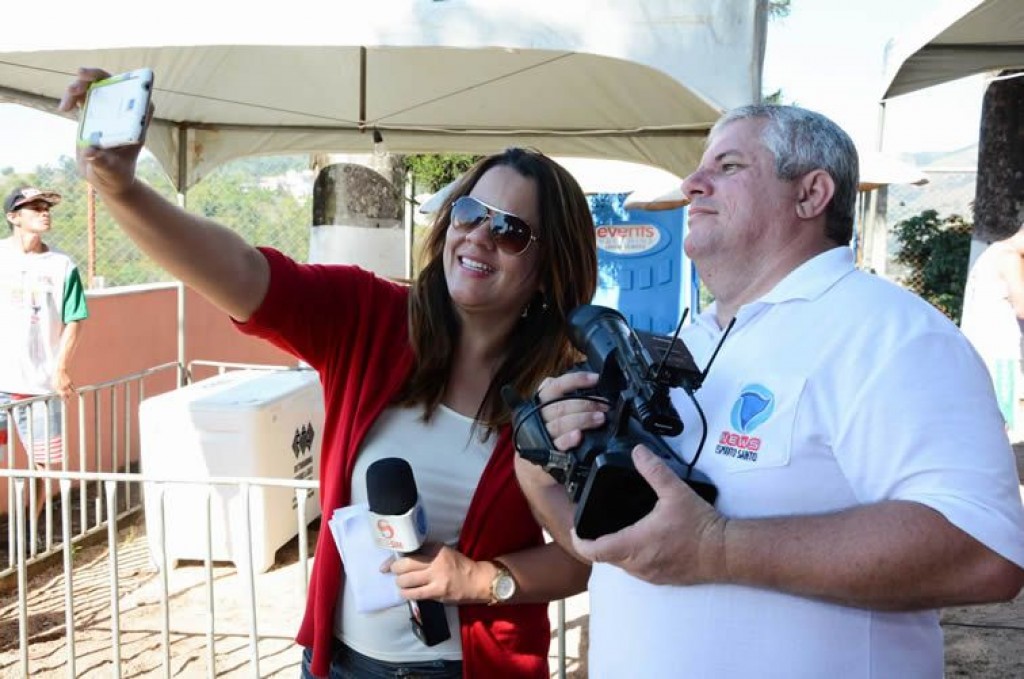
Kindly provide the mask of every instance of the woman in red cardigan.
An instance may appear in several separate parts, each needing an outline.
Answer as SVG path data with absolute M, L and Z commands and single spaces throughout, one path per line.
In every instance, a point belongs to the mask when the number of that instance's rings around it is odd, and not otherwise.
M 324 387 L 326 414 L 320 472 L 322 514 L 366 501 L 365 470 L 375 460 L 398 456 L 410 462 L 429 521 L 428 546 L 419 554 L 386 562 L 404 599 L 444 602 L 452 638 L 428 648 L 413 634 L 405 605 L 364 611 L 328 530 L 320 531 L 305 617 L 297 639 L 305 647 L 302 676 L 546 677 L 550 635 L 545 603 L 583 590 L 589 570 L 553 543 L 546 543 L 515 480 L 508 411 L 498 392 L 507 383 L 523 394 L 533 393 L 542 377 L 564 371 L 575 357 L 567 336 L 566 313 L 592 298 L 596 283 L 596 245 L 590 212 L 579 185 L 561 166 L 537 152 L 513 148 L 480 161 L 460 180 L 439 212 L 423 249 L 424 266 L 409 288 L 351 266 L 299 264 L 273 250 L 252 247 L 226 227 L 179 209 L 133 177 L 138 146 L 111 150 L 85 149 L 79 153 L 80 168 L 125 232 L 155 261 L 237 320 L 241 330 L 267 339 L 315 367 Z M 61 102 L 66 111 L 81 103 L 88 83 L 106 74 L 83 68 Z

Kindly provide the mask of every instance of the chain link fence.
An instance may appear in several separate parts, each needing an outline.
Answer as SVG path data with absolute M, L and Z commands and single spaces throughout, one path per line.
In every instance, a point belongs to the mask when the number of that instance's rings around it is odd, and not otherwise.
M 188 211 L 216 220 L 237 231 L 248 243 L 273 246 L 299 261 L 308 261 L 314 176 L 309 155 L 284 155 L 241 159 L 220 167 L 192 188 L 186 197 Z M 63 201 L 53 212 L 54 227 L 46 242 L 70 255 L 78 264 L 89 287 L 107 287 L 171 281 L 172 277 L 143 255 L 114 222 L 99 199 L 95 200 L 95 234 L 92 246 L 89 237 L 89 201 L 87 189 L 70 158 L 62 158 L 51 165 L 41 166 L 31 174 L 0 174 L 0 189 L 4 195 L 18 185 L 33 185 L 56 190 L 63 194 Z M 961 215 L 970 222 L 975 188 L 975 171 L 957 171 L 927 171 L 930 182 L 923 186 L 890 185 L 887 190 L 884 219 L 888 258 L 884 268 L 888 277 L 914 290 L 916 282 L 907 278 L 912 272 L 894 259 L 898 246 L 892 232 L 895 224 L 933 208 L 940 216 Z M 178 201 L 174 187 L 152 157 L 145 153 L 139 164 L 139 176 L 171 201 Z
M 189 190 L 185 206 L 190 212 L 210 218 L 231 228 L 252 244 L 273 246 L 299 261 L 308 260 L 314 175 L 307 155 L 293 155 L 242 159 L 222 166 Z M 88 186 L 80 177 L 71 158 L 62 158 L 53 165 L 41 166 L 31 173 L 5 173 L 0 179 L 3 196 L 18 186 L 29 185 L 55 190 L 62 194 L 62 202 L 52 210 L 53 227 L 45 240 L 49 245 L 66 253 L 77 263 L 88 287 L 108 287 L 172 281 L 172 277 L 139 251 L 116 224 L 99 198 L 95 198 L 91 208 Z M 178 201 L 174 187 L 152 157 L 147 154 L 140 160 L 138 176 L 171 201 Z M 96 225 L 92 236 L 89 227 L 90 220 Z
M 919 295 L 921 295 L 926 286 L 926 278 L 920 269 L 912 269 L 904 265 L 895 262 L 892 267 L 899 270 L 899 275 L 894 279 L 903 287 Z M 949 315 L 947 309 L 942 310 Z
M 973 208 L 976 180 L 976 171 L 925 171 L 930 181 L 923 186 L 897 185 L 888 186 L 885 217 L 888 256 L 886 264 L 886 272 L 891 279 L 913 290 L 919 289 L 921 280 L 914 280 L 916 274 L 904 265 L 896 261 L 898 245 L 894 236 L 894 226 L 900 222 L 917 216 L 927 209 L 935 210 L 941 217 L 962 216 L 965 221 L 973 223 Z
M 886 273 L 889 278 L 928 301 L 955 322 L 959 322 L 962 309 L 963 289 L 968 267 L 970 237 L 973 224 L 973 205 L 977 173 L 970 170 L 928 172 L 929 182 L 922 186 L 890 186 L 887 193 L 885 216 L 887 247 Z

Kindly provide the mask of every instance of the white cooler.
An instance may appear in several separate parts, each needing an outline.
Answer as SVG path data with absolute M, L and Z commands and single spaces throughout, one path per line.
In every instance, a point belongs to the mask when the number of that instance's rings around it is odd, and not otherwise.
M 316 371 L 297 369 L 293 370 L 240 370 L 227 372 L 177 390 L 145 399 L 139 409 L 142 474 L 173 478 L 242 477 L 268 477 L 288 479 L 318 479 L 324 412 L 321 386 Z M 276 550 L 298 534 L 297 503 L 294 488 L 253 486 L 250 492 L 251 529 L 250 534 L 254 571 L 263 573 L 274 564 Z M 205 484 L 167 483 L 164 492 L 165 543 L 168 563 L 173 567 L 181 559 L 205 560 L 207 551 L 203 524 Z M 210 486 L 212 560 L 230 561 L 240 568 L 246 563 L 244 511 L 240 486 L 218 484 Z M 157 566 L 160 562 L 158 499 L 148 486 L 145 498 L 145 519 L 151 554 Z M 306 500 L 306 517 L 309 522 L 319 516 L 319 494 L 312 490 Z

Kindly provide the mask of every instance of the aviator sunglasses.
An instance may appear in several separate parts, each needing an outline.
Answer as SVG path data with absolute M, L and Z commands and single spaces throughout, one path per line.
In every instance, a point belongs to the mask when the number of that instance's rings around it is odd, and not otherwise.
M 517 256 L 525 252 L 532 242 L 537 240 L 529 224 L 519 217 L 488 205 L 473 197 L 466 195 L 458 198 L 454 203 L 451 210 L 450 226 L 460 232 L 467 233 L 477 228 L 485 218 L 489 218 L 490 225 L 489 229 L 490 235 L 497 248 L 506 254 Z

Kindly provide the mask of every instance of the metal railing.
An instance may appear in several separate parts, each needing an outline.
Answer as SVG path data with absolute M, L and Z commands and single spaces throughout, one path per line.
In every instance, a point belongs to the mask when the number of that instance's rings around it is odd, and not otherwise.
M 137 428 L 137 406 L 146 396 L 146 380 L 173 370 L 181 380 L 182 368 L 177 362 L 170 362 L 109 381 L 76 389 L 77 413 L 78 469 L 96 471 L 129 469 L 133 461 L 131 447 L 133 428 Z M 22 478 L 39 478 L 43 483 L 29 483 L 28 498 L 15 499 L 12 483 L 8 481 L 7 567 L 0 570 L 0 578 L 10 575 L 15 567 L 16 538 L 30 536 L 27 553 L 30 561 L 56 551 L 64 540 L 54 540 L 54 502 L 51 477 L 22 474 Z M 16 422 L 19 417 L 28 421 L 26 440 L 22 441 L 26 454 L 26 466 L 33 466 L 34 452 L 41 446 L 45 453 L 39 471 L 73 471 L 68 446 L 68 408 L 61 408 L 60 462 L 56 469 L 50 457 L 50 443 L 54 438 L 51 428 L 51 411 L 59 406 L 59 396 L 49 394 L 20 400 L 0 406 L 0 418 L 6 418 L 8 437 L 6 467 L 8 479 L 18 470 L 15 465 Z M 73 522 L 77 517 L 77 527 L 70 531 L 72 542 L 81 540 L 104 528 L 104 496 L 97 485 L 93 489 L 84 481 L 78 485 L 78 516 L 67 518 Z M 27 502 L 34 509 L 27 518 L 27 525 L 16 529 L 12 520 L 17 503 Z M 140 509 L 139 497 L 133 498 L 129 489 L 123 500 L 124 507 L 117 517 L 122 518 Z M 44 422 L 42 442 L 37 441 L 36 419 Z M 44 497 L 40 515 L 36 513 L 38 491 Z M 43 523 L 43 544 L 37 542 L 40 519 Z M 92 459 L 88 460 L 89 442 L 92 441 Z M 90 503 L 94 509 L 91 519 L 88 510 Z M 104 441 L 104 431 L 110 440 Z M 109 455 L 109 467 L 104 463 Z M 105 420 L 108 427 L 100 426 Z
M 217 628 L 217 599 L 214 594 L 214 562 L 223 560 L 222 546 L 215 549 L 214 534 L 227 534 L 231 513 L 213 512 L 213 499 L 224 492 L 238 499 L 242 520 L 231 526 L 232 541 L 243 549 L 231 553 L 247 602 L 247 663 L 253 677 L 261 676 L 260 640 L 284 638 L 261 634 L 253 550 L 253 502 L 264 502 L 267 489 L 292 489 L 296 510 L 297 555 L 296 610 L 301 611 L 309 587 L 307 527 L 311 520 L 306 504 L 318 491 L 318 480 L 255 477 L 178 477 L 149 475 L 131 470 L 138 457 L 131 449 L 133 434 L 138 434 L 138 406 L 146 396 L 146 379 L 175 369 L 177 384 L 182 380 L 182 366 L 175 362 L 78 390 L 78 471 L 68 469 L 67 436 L 63 436 L 61 468 L 16 469 L 9 454 L 7 469 L 0 468 L 10 490 L 8 508 L 9 567 L 0 572 L 0 577 L 17 580 L 18 657 L 16 663 L 23 677 L 32 676 L 33 668 L 29 651 L 29 566 L 47 557 L 62 556 L 64 650 L 67 677 L 80 676 L 76 645 L 75 570 L 82 567 L 79 545 L 94 542 L 105 532 L 110 629 L 108 650 L 112 676 L 122 676 L 125 644 L 121 622 L 123 584 L 119 562 L 119 525 L 144 510 L 149 554 L 160 589 L 159 661 L 164 677 L 172 676 L 172 631 L 171 603 L 181 592 L 171 592 L 169 578 L 175 555 L 167 547 L 168 528 L 183 520 L 180 501 L 170 518 L 167 513 L 167 497 L 183 488 L 192 488 L 189 528 L 195 541 L 201 539 L 205 597 L 204 627 L 206 676 L 218 675 L 218 637 L 226 634 Z M 26 529 L 35 527 L 33 493 L 37 485 L 45 487 L 45 543 L 40 549 L 26 537 Z M 565 601 L 557 602 L 557 676 L 565 678 L 567 663 Z M 280 369 L 285 367 L 195 360 L 183 372 L 190 382 L 197 368 L 209 368 L 219 373 L 233 369 Z M 46 404 L 56 397 L 51 395 L 5 405 L 0 414 L 9 418 L 12 442 L 17 409 L 31 407 L 34 402 Z M 56 503 L 48 490 L 55 481 L 60 489 Z M 4 665 L 0 657 L 0 674 L 14 671 L 13 665 Z M 53 535 L 59 507 L 60 535 Z M 89 440 L 93 450 L 92 460 L 87 460 Z M 35 441 L 26 442 L 30 451 Z
M 293 366 L 232 362 L 201 360 L 194 360 L 188 363 L 186 371 L 186 378 L 189 383 L 196 381 L 197 368 L 205 368 L 219 375 L 231 370 L 245 369 L 248 370 L 291 370 L 296 368 Z
M 200 520 L 205 551 L 204 564 L 207 599 L 206 622 L 207 676 L 216 677 L 216 602 L 213 573 L 213 517 L 211 501 L 215 487 L 224 486 L 240 489 L 241 519 L 232 529 L 240 532 L 237 570 L 244 579 L 249 615 L 249 664 L 254 677 L 260 677 L 259 626 L 251 534 L 253 518 L 252 497 L 259 489 L 273 487 L 293 489 L 295 497 L 300 589 L 304 598 L 307 592 L 309 548 L 306 528 L 310 521 L 306 508 L 307 501 L 317 489 L 318 481 L 251 477 L 185 478 L 149 476 L 137 473 L 36 471 L 0 469 L 0 477 L 6 477 L 13 485 L 17 499 L 15 523 L 19 529 L 16 554 L 17 568 L 19 652 L 22 676 L 32 676 L 29 654 L 27 556 L 23 528 L 25 524 L 24 487 L 27 479 L 56 480 L 60 487 L 63 535 L 62 546 L 63 559 L 64 631 L 67 677 L 76 677 L 75 575 L 76 555 L 71 530 L 72 482 L 102 484 L 106 507 L 107 553 L 109 572 L 110 646 L 112 676 L 122 676 L 120 615 L 121 605 L 118 558 L 118 485 L 129 488 L 134 484 L 142 484 L 155 509 L 155 535 L 147 535 L 151 554 L 155 557 L 161 597 L 160 652 L 164 677 L 171 677 L 170 605 L 171 593 L 168 582 L 170 567 L 166 542 L 167 524 L 165 493 L 168 486 L 194 485 L 205 491 Z

